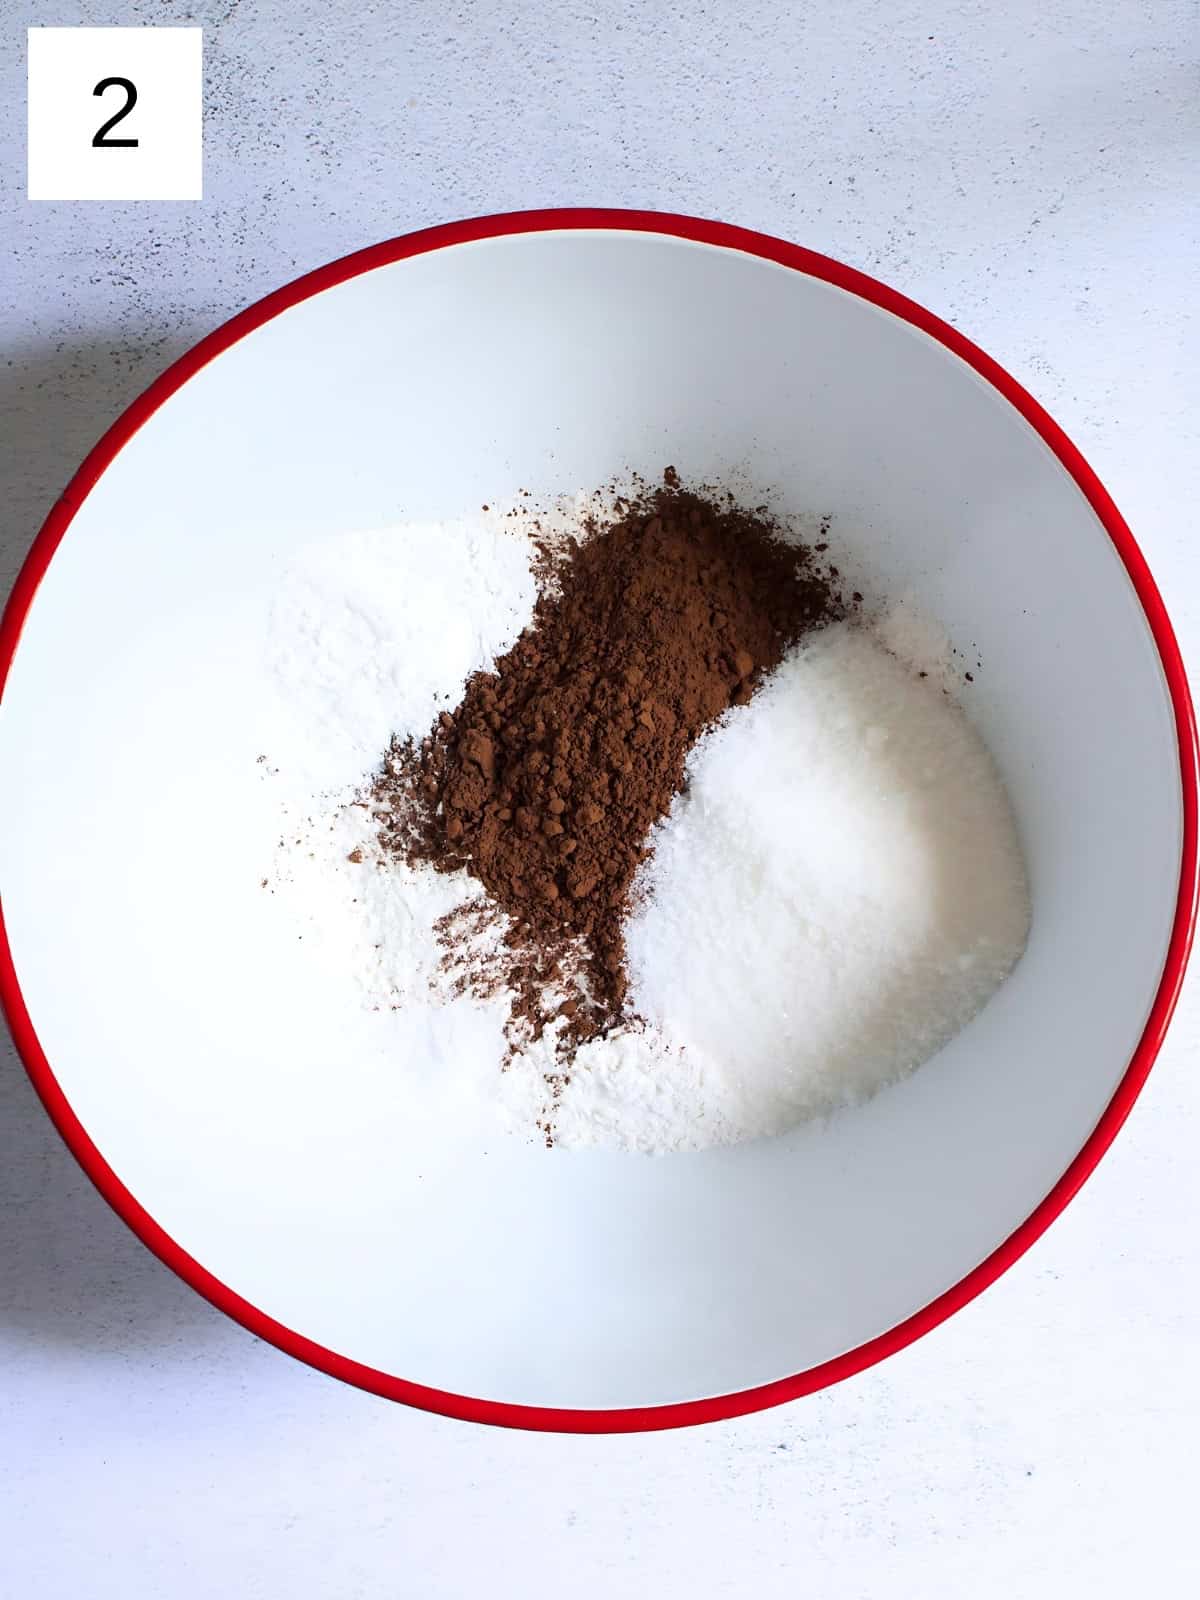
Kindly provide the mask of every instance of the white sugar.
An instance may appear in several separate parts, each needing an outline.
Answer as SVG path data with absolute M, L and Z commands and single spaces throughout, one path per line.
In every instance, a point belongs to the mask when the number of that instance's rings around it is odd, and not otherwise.
M 689 789 L 654 835 L 654 856 L 638 885 L 645 900 L 628 928 L 633 1003 L 667 1039 L 713 1065 L 722 1120 L 731 1138 L 767 1133 L 865 1096 L 915 1067 L 962 1028 L 1011 969 L 1026 942 L 1030 903 L 1008 799 L 985 747 L 955 702 L 891 656 L 868 632 L 843 623 L 792 653 L 747 708 L 728 718 L 691 753 Z

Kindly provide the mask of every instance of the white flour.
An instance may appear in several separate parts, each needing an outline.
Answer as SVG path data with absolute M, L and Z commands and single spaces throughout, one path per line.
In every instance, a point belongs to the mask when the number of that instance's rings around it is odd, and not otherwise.
M 302 849 L 285 848 L 273 880 L 283 912 L 319 943 L 344 1005 L 418 1020 L 428 1059 L 415 1072 L 425 1094 L 439 1095 L 527 1138 L 549 1119 L 556 1147 L 602 1146 L 647 1152 L 694 1149 L 767 1134 L 867 1095 L 917 1066 L 967 1023 L 1019 958 L 1029 924 L 1028 890 L 1007 798 L 984 745 L 943 687 L 952 672 L 946 642 L 910 607 L 893 607 L 876 627 L 895 655 L 866 629 L 837 624 L 792 653 L 748 706 L 732 712 L 691 751 L 688 789 L 656 831 L 628 930 L 632 1005 L 645 1024 L 579 1050 L 561 1098 L 550 1106 L 545 1077 L 557 1069 L 549 1039 L 500 1071 L 506 1003 L 453 995 L 441 970 L 435 920 L 479 893 L 474 881 L 378 860 L 369 812 L 346 804 L 395 732 L 423 736 L 440 708 L 456 704 L 467 676 L 508 647 L 529 619 L 535 594 L 530 547 L 519 520 L 495 513 L 477 519 L 344 536 L 316 546 L 290 575 L 275 610 L 270 655 L 288 715 L 272 762 L 290 777 L 287 837 L 300 810 L 314 819 Z
M 309 546 L 289 573 L 273 612 L 270 648 L 272 667 L 290 712 L 288 754 L 317 786 L 356 783 L 377 764 L 392 733 L 425 733 L 442 705 L 453 704 L 467 676 L 510 646 L 528 620 L 535 598 L 528 539 L 518 522 L 498 516 L 489 522 L 475 519 L 348 534 Z

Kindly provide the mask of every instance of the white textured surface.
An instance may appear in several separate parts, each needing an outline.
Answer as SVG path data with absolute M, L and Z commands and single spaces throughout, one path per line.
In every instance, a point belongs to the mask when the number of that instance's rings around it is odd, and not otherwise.
M 1098 469 L 1144 545 L 1190 657 L 1200 642 L 1200 571 L 1195 554 L 1200 395 L 1194 313 L 1197 25 L 1191 1 L 961 4 L 626 3 L 317 5 L 310 0 L 35 4 L 3 15 L 0 372 L 4 579 L 10 579 L 52 497 L 102 427 L 167 361 L 231 311 L 298 272 L 369 240 L 460 215 L 546 202 L 645 205 L 710 214 L 789 236 L 871 270 L 958 323 L 1046 401 Z M 1182 1596 L 1200 1577 L 1193 1527 L 1194 1431 L 1200 1421 L 1196 1042 L 1200 1042 L 1200 992 L 1194 982 L 1157 1069 L 1119 1143 L 1062 1221 L 985 1297 L 905 1354 L 829 1393 L 746 1420 L 681 1434 L 601 1441 L 485 1432 L 393 1407 L 303 1369 L 226 1322 L 149 1257 L 92 1193 L 44 1119 L 9 1051 L 0 1070 L 0 1592 L 51 1596 L 459 1596 L 480 1591 L 529 1595 L 820 1595 L 825 1600 L 1126 1594 L 1134 1586 Z M 207 33 L 206 201 L 198 205 L 27 205 L 23 193 L 23 27 L 74 22 L 204 23 Z

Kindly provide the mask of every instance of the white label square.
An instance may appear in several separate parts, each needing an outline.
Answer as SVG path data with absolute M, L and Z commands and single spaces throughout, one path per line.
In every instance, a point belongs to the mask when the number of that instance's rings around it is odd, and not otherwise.
M 33 200 L 198 200 L 202 198 L 202 28 L 115 27 L 29 28 L 28 33 L 28 199 Z

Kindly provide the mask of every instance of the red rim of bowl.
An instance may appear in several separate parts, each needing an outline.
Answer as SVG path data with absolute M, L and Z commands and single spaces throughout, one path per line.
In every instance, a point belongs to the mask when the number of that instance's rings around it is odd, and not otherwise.
M 1169 618 L 1141 552 L 1115 505 L 1079 451 L 1038 403 L 999 365 L 948 324 L 900 294 L 854 269 L 797 245 L 731 225 L 658 212 L 573 208 L 521 212 L 454 222 L 379 243 L 312 271 L 239 313 L 181 357 L 133 402 L 88 455 L 42 526 L 17 579 L 0 623 L 0 691 L 5 682 L 38 586 L 79 507 L 121 448 L 164 402 L 207 362 L 282 311 L 352 277 L 399 260 L 456 245 L 509 235 L 559 230 L 618 230 L 661 235 L 750 254 L 825 281 L 897 316 L 938 341 L 997 389 L 1039 434 L 1090 503 L 1124 564 L 1154 637 L 1174 711 L 1181 769 L 1183 832 L 1177 905 L 1161 979 L 1141 1039 L 1111 1100 L 1070 1166 L 1028 1218 L 988 1257 L 942 1295 L 878 1337 L 804 1372 L 740 1392 L 665 1405 L 602 1410 L 575 1410 L 505 1403 L 440 1391 L 373 1369 L 324 1348 L 271 1318 L 230 1289 L 187 1253 L 157 1224 L 109 1167 L 72 1110 L 42 1049 L 23 999 L 0 909 L 0 1001 L 34 1087 L 72 1153 L 108 1203 L 161 1260 L 220 1310 L 292 1356 L 368 1392 L 462 1420 L 538 1430 L 593 1433 L 663 1429 L 729 1418 L 798 1398 L 852 1376 L 917 1340 L 987 1288 L 1035 1242 L 1093 1171 L 1132 1108 L 1164 1038 L 1181 986 L 1192 942 L 1197 896 L 1197 740 L 1194 714 L 1182 659 Z

